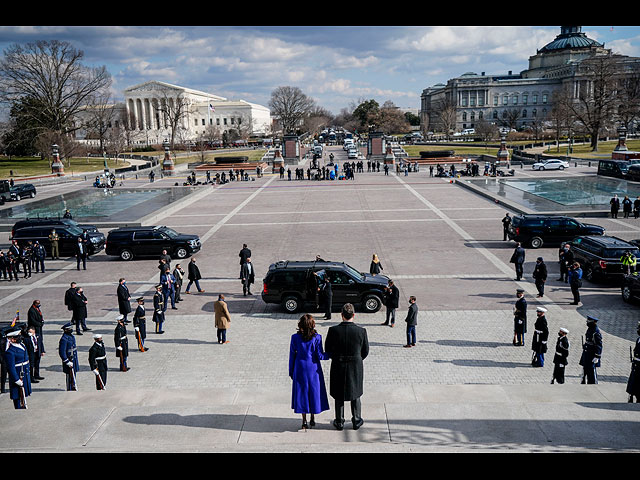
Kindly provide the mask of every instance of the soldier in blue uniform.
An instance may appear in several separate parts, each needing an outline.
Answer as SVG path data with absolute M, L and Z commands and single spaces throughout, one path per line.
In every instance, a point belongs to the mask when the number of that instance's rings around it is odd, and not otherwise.
M 156 285 L 156 292 L 153 298 L 154 307 L 153 322 L 155 322 L 155 333 L 161 334 L 165 333 L 162 328 L 165 317 L 164 316 L 164 304 L 162 292 L 162 285 Z
M 532 349 L 533 353 L 532 364 L 533 367 L 544 367 L 544 355 L 547 351 L 547 343 L 549 331 L 545 314 L 548 310 L 543 307 L 537 307 L 536 312 L 537 316 L 534 327 L 534 334 L 532 340 Z
M 22 335 L 20 329 L 16 328 L 6 334 L 8 343 L 5 352 L 3 352 L 9 377 L 10 397 L 13 400 L 15 409 L 27 409 L 26 399 L 31 393 L 31 384 L 28 352 L 21 341 Z
M 559 329 L 555 353 L 553 361 L 554 365 L 553 378 L 552 376 L 551 385 L 556 381 L 560 384 L 564 384 L 565 380 L 565 368 L 568 363 L 568 358 L 570 345 L 567 336 L 569 332 L 565 327 Z
M 514 330 L 513 345 L 518 346 L 524 346 L 524 335 L 527 330 L 527 302 L 524 296 L 524 289 L 518 288 L 516 292 L 518 299 L 515 304 L 514 309 Z
M 594 384 L 598 383 L 596 368 L 601 367 L 601 357 L 603 345 L 601 332 L 597 326 L 598 319 L 591 316 L 587 316 L 587 330 L 585 334 L 585 340 L 583 344 L 583 350 L 579 364 L 583 367 L 583 378 L 581 383 Z
M 116 349 L 116 355 L 120 360 L 120 371 L 126 372 L 131 368 L 127 366 L 128 350 L 128 343 L 126 327 L 124 323 L 124 316 L 120 314 L 117 318 L 118 323 L 115 329 L 114 334 L 114 341 Z
M 94 343 L 89 350 L 89 355 L 88 359 L 90 367 L 96 378 L 96 390 L 104 390 L 107 382 L 107 373 L 108 369 L 106 351 L 101 334 L 93 334 Z
M 637 333 L 639 336 L 636 340 L 631 360 L 632 366 L 631 372 L 628 381 L 626 391 L 629 395 L 628 400 L 629 404 L 633 402 L 634 395 L 636 399 L 636 403 L 640 403 L 640 322 L 637 327 Z
M 138 342 L 138 347 L 141 352 L 149 351 L 147 346 L 146 348 L 144 344 L 146 337 L 146 319 L 145 315 L 144 298 L 140 296 L 137 300 L 138 306 L 135 311 L 133 319 L 133 323 L 135 331 L 136 338 Z
M 79 368 L 79 362 L 77 356 L 77 350 L 76 341 L 73 332 L 73 324 L 70 321 L 61 327 L 63 330 L 63 334 L 60 339 L 58 352 L 62 362 L 63 371 L 66 375 L 66 391 L 76 391 L 78 390 L 76 381 Z

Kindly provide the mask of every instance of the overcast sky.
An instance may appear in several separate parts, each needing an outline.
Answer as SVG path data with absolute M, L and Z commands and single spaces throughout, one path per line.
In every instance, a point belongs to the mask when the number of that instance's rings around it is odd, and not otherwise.
M 527 68 L 529 57 L 560 33 L 560 26 L 475 27 L 387 26 L 315 26 L 74 26 L 0 27 L 0 48 L 3 52 L 11 44 L 54 39 L 67 41 L 85 53 L 84 64 L 107 67 L 113 78 L 113 96 L 122 101 L 124 88 L 151 80 L 157 80 L 208 92 L 234 100 L 241 99 L 267 106 L 272 91 L 279 86 L 296 86 L 333 114 L 361 99 L 374 99 L 381 104 L 388 100 L 403 108 L 419 108 L 421 90 L 469 71 L 488 74 L 517 73 Z M 640 57 L 640 27 L 618 26 L 582 26 L 583 33 L 618 53 Z

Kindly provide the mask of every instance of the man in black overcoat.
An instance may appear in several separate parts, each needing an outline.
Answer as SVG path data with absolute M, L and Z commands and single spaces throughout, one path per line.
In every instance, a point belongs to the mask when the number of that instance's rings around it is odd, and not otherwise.
M 119 278 L 119 284 L 117 288 L 117 294 L 119 310 L 119 313 L 123 315 L 125 324 L 127 323 L 127 316 L 132 310 L 130 303 L 130 293 L 126 284 L 126 278 Z
M 385 288 L 384 301 L 386 308 L 386 321 L 381 325 L 388 325 L 393 327 L 395 323 L 395 312 L 399 305 L 399 291 L 398 287 L 394 284 L 393 280 L 389 280 L 388 288 Z
M 251 251 L 247 246 L 247 244 L 243 244 L 243 247 L 239 253 L 241 270 L 243 265 L 246 263 L 247 259 L 251 257 Z M 242 277 L 242 271 L 239 278 L 241 279 Z
M 331 320 L 332 303 L 333 304 L 332 298 L 333 298 L 331 282 L 327 274 L 322 280 L 322 292 L 323 302 L 325 309 L 325 316 L 322 318 L 326 320 Z
M 255 280 L 255 274 L 253 266 L 251 262 L 251 258 L 250 257 L 246 259 L 246 261 L 241 268 L 241 277 L 243 288 L 243 295 L 252 295 L 250 289 Z
M 364 377 L 363 362 L 369 352 L 369 344 L 366 330 L 354 323 L 355 315 L 353 304 L 348 303 L 343 306 L 341 314 L 342 322 L 329 328 L 325 342 L 325 352 L 329 354 L 331 359 L 330 382 L 330 395 L 335 399 L 335 419 L 333 424 L 336 429 L 342 430 L 344 425 L 344 401 L 351 401 L 352 427 L 356 430 L 364 423 L 361 417 L 361 405 L 360 398 L 363 393 L 363 381 Z
M 83 335 L 80 328 L 84 331 L 91 330 L 86 326 L 87 310 L 87 299 L 83 292 L 82 287 L 77 287 L 75 293 L 70 298 L 73 314 L 72 318 L 76 328 L 76 335 Z
M 514 332 L 513 345 L 518 346 L 524 346 L 524 335 L 527 331 L 527 302 L 524 296 L 524 289 L 517 289 L 516 294 L 518 299 L 514 306 Z
M 516 278 L 517 281 L 520 281 L 523 276 L 523 267 L 525 260 L 525 251 L 521 244 L 517 242 L 517 245 L 511 257 L 510 262 L 515 264 Z
M 534 279 L 536 287 L 538 291 L 537 297 L 540 298 L 544 296 L 544 286 L 547 279 L 547 268 L 542 257 L 538 257 L 534 269 L 532 276 Z

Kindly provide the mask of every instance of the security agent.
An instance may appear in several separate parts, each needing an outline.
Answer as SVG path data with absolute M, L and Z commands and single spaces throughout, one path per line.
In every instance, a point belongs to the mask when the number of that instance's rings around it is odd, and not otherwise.
M 583 368 L 583 376 L 581 384 L 598 384 L 597 373 L 597 368 L 601 366 L 601 357 L 603 346 L 601 333 L 597 325 L 598 319 L 591 316 L 587 316 L 587 330 L 585 334 L 585 340 L 583 344 L 583 351 L 579 363 Z

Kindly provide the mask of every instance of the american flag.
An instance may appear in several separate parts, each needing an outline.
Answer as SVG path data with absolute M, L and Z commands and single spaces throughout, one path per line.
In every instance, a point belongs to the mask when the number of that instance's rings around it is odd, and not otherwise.
M 213 112 L 215 112 L 215 107 L 211 104 L 209 104 L 209 109 Z
M 19 320 L 19 309 L 18 311 L 17 309 L 16 314 L 11 324 L 11 327 L 14 327 Z

